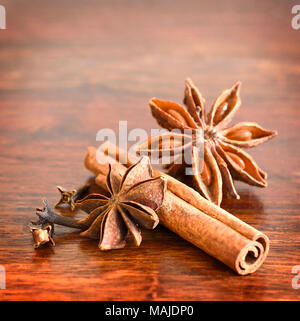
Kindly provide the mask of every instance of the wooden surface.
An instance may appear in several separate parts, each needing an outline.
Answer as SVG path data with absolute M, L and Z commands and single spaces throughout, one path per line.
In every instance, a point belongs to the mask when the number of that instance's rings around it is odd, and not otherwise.
M 0 263 L 6 270 L 6 290 L 0 290 L 0 300 L 217 300 L 300 300 L 300 291 L 292 288 L 292 267 L 300 264 L 300 206 L 299 195 L 300 173 L 299 163 L 300 95 L 300 32 L 291 28 L 291 8 L 295 1 L 240 1 L 236 0 L 184 1 L 173 0 L 159 1 L 86 1 L 72 0 L 32 1 L 1 0 L 7 11 L 7 30 L 0 31 Z M 198 85 L 209 107 L 221 90 L 230 87 L 238 80 L 242 81 L 242 107 L 233 121 L 256 121 L 265 128 L 278 130 L 278 137 L 250 151 L 258 163 L 269 175 L 267 189 L 262 189 L 236 182 L 242 199 L 238 201 L 225 200 L 223 207 L 270 237 L 271 245 L 269 256 L 261 268 L 252 275 L 241 278 L 225 266 L 163 227 L 159 227 L 153 232 L 144 231 L 142 247 L 136 249 L 131 242 L 123 251 L 99 252 L 96 242 L 80 237 L 76 232 L 60 227 L 56 229 L 56 247 L 34 250 L 27 224 L 35 217 L 35 208 L 40 207 L 42 198 L 47 197 L 52 205 L 59 199 L 56 185 L 72 188 L 82 184 L 90 175 L 82 166 L 87 145 L 97 146 L 96 133 L 101 128 L 118 129 L 118 120 L 128 120 L 129 128 L 158 128 L 150 114 L 147 102 L 152 96 L 182 102 L 184 79 L 189 76 Z

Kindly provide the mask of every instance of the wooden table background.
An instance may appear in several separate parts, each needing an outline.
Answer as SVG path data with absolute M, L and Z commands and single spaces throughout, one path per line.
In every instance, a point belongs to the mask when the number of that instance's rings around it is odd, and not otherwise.
M 121 0 L 105 1 L 53 0 L 49 1 L 19 0 L 1 0 L 7 11 L 7 30 L 0 30 L 0 261 L 6 270 L 6 290 L 0 290 L 0 300 L 244 300 L 300 300 L 300 291 L 292 288 L 292 267 L 300 264 L 299 139 L 300 117 L 300 30 L 293 30 L 291 25 L 293 1 L 245 1 L 231 0 L 187 1 L 169 0 L 161 1 Z M 242 81 L 242 107 L 234 121 L 256 121 L 266 128 L 279 130 L 278 137 L 250 151 L 260 166 L 269 173 L 268 188 L 263 189 L 235 183 L 243 199 L 239 201 L 224 200 L 223 206 L 241 219 L 267 234 L 271 241 L 270 253 L 262 267 L 252 275 L 240 277 L 225 266 L 163 227 L 159 227 L 153 232 L 144 231 L 142 247 L 136 249 L 131 243 L 123 250 L 100 253 L 96 242 L 81 237 L 75 232 L 60 227 L 56 229 L 56 247 L 34 250 L 27 224 L 35 217 L 35 208 L 42 206 L 41 199 L 46 196 L 52 205 L 59 199 L 56 184 L 71 188 L 85 182 L 89 175 L 82 165 L 87 145 L 97 146 L 96 133 L 101 128 L 118 129 L 118 120 L 128 120 L 129 129 L 140 127 L 148 130 L 158 127 L 150 115 L 147 102 L 153 96 L 182 102 L 184 79 L 189 76 L 198 85 L 209 106 L 222 89 L 227 88 L 238 80 Z

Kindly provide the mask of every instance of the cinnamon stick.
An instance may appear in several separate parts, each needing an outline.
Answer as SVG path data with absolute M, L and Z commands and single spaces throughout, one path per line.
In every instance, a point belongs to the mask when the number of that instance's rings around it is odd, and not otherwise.
M 153 170 L 155 176 L 164 176 L 167 180 L 167 190 L 162 207 L 157 212 L 161 223 L 171 230 L 225 264 L 241 275 L 244 275 L 255 272 L 261 265 L 267 256 L 269 248 L 269 240 L 267 236 L 245 223 L 226 211 L 203 198 L 200 194 L 191 188 L 175 179 L 157 170 Z M 135 163 L 138 158 L 130 154 L 107 142 L 101 146 L 102 153 L 89 146 L 85 161 L 85 166 L 97 176 L 96 183 L 103 188 L 105 188 L 108 163 L 113 160 L 117 159 L 128 167 Z M 125 172 L 126 167 L 120 164 L 120 172 Z M 101 164 L 97 161 L 97 157 L 102 157 Z

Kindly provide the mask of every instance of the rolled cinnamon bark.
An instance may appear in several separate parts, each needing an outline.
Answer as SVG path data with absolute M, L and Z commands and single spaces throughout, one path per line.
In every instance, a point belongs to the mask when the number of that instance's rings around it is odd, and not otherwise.
M 256 271 L 264 261 L 268 253 L 269 247 L 269 241 L 267 236 L 255 229 L 219 207 L 203 198 L 200 194 L 188 186 L 165 174 L 157 170 L 154 170 L 154 176 L 164 176 L 167 180 L 168 189 L 162 206 L 157 213 L 161 223 L 171 230 L 217 259 L 221 261 L 241 275 L 245 275 Z M 106 185 L 106 181 L 105 177 L 108 169 L 108 163 L 116 159 L 127 166 L 127 167 L 136 162 L 137 158 L 131 154 L 129 158 L 128 153 L 106 142 L 100 147 L 104 154 L 89 146 L 85 161 L 86 167 L 97 175 L 96 183 L 104 189 Z M 127 170 L 125 166 L 120 164 L 120 172 Z M 102 157 L 101 163 L 97 162 L 97 157 Z M 114 157 L 116 152 L 118 158 Z

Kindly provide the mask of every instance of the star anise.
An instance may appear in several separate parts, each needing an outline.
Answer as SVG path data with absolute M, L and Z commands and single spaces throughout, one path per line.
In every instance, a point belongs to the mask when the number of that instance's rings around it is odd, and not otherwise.
M 109 172 L 107 176 L 107 188 L 109 192 L 109 197 L 99 194 L 90 194 L 83 199 L 75 203 L 76 206 L 89 214 L 85 219 L 79 220 L 75 220 L 69 217 L 59 215 L 50 209 L 46 201 L 44 210 L 36 210 L 40 220 L 34 224 L 54 223 L 84 230 L 80 235 L 95 239 L 99 239 L 99 248 L 102 250 L 119 249 L 125 247 L 128 230 L 132 235 L 136 245 L 139 246 L 142 240 L 140 227 L 148 229 L 154 229 L 159 222 L 158 216 L 155 212 L 162 204 L 166 187 L 166 182 L 162 177 L 152 178 L 152 169 L 148 157 L 143 157 L 139 162 L 128 169 L 122 177 L 120 170 L 117 164 L 109 166 Z
M 268 140 L 276 135 L 276 131 L 265 130 L 256 123 L 245 122 L 239 123 L 229 128 L 225 128 L 239 108 L 241 104 L 239 95 L 240 83 L 235 84 L 232 88 L 223 91 L 213 105 L 209 113 L 205 114 L 204 99 L 191 80 L 187 78 L 184 96 L 185 108 L 173 102 L 159 100 L 155 98 L 150 100 L 150 106 L 153 116 L 160 126 L 170 131 L 178 128 L 179 132 L 159 135 L 140 145 L 136 151 L 140 154 L 156 154 L 163 155 L 167 148 L 174 157 L 168 167 L 167 173 L 177 177 L 188 164 L 178 164 L 175 157 L 178 151 L 189 151 L 193 172 L 193 181 L 195 188 L 207 199 L 219 205 L 222 200 L 223 193 L 227 193 L 232 197 L 240 199 L 233 184 L 233 179 L 241 180 L 249 184 L 263 187 L 267 186 L 266 173 L 260 169 L 251 156 L 241 149 L 253 147 Z M 201 162 L 199 148 L 194 143 L 200 132 L 204 134 L 204 159 Z M 169 138 L 169 143 L 165 144 L 165 137 Z M 187 129 L 190 134 L 186 134 Z

